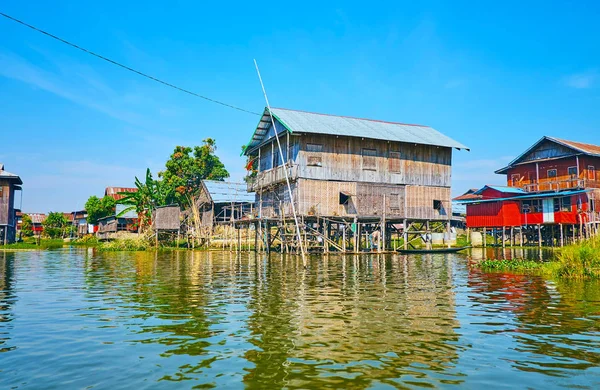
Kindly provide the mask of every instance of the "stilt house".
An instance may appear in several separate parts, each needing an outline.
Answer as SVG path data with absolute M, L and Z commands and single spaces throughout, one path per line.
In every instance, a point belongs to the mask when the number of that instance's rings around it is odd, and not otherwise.
M 288 172 L 295 206 L 298 214 L 303 217 L 320 216 L 352 221 L 354 219 L 379 220 L 384 214 L 388 221 L 407 219 L 448 221 L 451 215 L 451 175 L 452 149 L 468 149 L 467 147 L 430 127 L 274 108 L 265 110 L 244 152 L 250 161 L 251 173 L 248 180 L 248 190 L 256 193 L 256 206 L 260 217 L 277 219 L 292 215 L 291 202 L 285 181 L 284 170 Z M 281 157 L 276 136 L 281 144 Z M 271 113 L 276 124 L 273 129 Z
M 15 204 L 15 191 L 20 191 L 23 183 L 19 176 L 4 170 L 4 164 L 0 163 L 0 244 L 5 244 L 14 242 L 16 238 L 17 222 Z
M 254 209 L 254 193 L 248 193 L 245 183 L 230 182 L 211 180 L 202 180 L 200 192 L 197 203 L 203 227 L 211 230 L 215 224 L 224 223 L 228 223 L 242 219 L 242 217 L 252 214 Z
M 540 244 L 557 242 L 564 243 L 567 237 L 582 236 L 597 230 L 599 221 L 597 205 L 600 198 L 600 182 L 596 176 L 596 167 L 600 166 L 600 146 L 565 140 L 546 136 L 541 139 L 505 167 L 495 172 L 506 175 L 507 187 L 493 186 L 485 186 L 478 191 L 455 199 L 467 204 L 467 227 L 500 230 L 506 238 L 505 230 L 510 229 L 512 238 L 513 227 L 521 230 L 535 228 L 533 240 Z

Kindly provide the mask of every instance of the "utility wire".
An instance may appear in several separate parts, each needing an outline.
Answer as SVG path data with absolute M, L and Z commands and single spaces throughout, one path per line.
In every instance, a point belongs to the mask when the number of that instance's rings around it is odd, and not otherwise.
M 219 101 L 196 93 L 161 80 L 155 77 L 134 69 L 108 58 L 89 50 L 68 41 L 43 30 L 29 24 L 4 13 L 0 12 L 0 16 L 4 17 L 22 25 L 45 35 L 84 52 L 139 75 L 164 85 L 205 100 L 217 104 L 243 112 L 255 115 L 261 115 L 261 114 Z

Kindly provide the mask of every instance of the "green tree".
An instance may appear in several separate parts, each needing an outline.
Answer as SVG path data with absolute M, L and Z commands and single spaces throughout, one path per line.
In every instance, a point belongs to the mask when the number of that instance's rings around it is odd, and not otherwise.
M 199 192 L 200 186 L 200 181 L 205 179 L 212 180 L 223 180 L 230 176 L 224 165 L 215 153 L 216 149 L 216 144 L 215 140 L 211 138 L 206 138 L 203 142 L 202 146 L 189 147 L 177 146 L 170 158 L 166 163 L 166 170 L 159 173 L 159 177 L 163 180 L 165 187 L 174 194 L 174 198 L 179 205 L 184 208 L 188 207 L 192 198 Z
M 68 227 L 68 221 L 66 217 L 62 213 L 58 212 L 50 212 L 47 217 L 42 223 L 44 230 L 44 235 L 51 238 L 58 238 L 63 236 L 66 228 Z
M 130 211 L 135 210 L 138 215 L 139 230 L 143 231 L 150 223 L 152 212 L 156 207 L 167 205 L 173 203 L 173 192 L 165 185 L 163 181 L 153 179 L 150 169 L 147 169 L 145 182 L 141 182 L 136 176 L 135 179 L 136 192 L 127 192 L 119 193 L 125 196 L 117 203 L 128 205 L 119 215 L 123 215 Z
M 101 199 L 96 196 L 90 196 L 85 205 L 85 209 L 88 215 L 87 219 L 88 223 L 93 224 L 97 224 L 98 220 L 100 219 L 114 214 L 116 202 L 113 198 L 109 196 L 105 196 Z
M 22 235 L 26 237 L 30 237 L 33 236 L 33 224 L 32 220 L 30 216 L 26 214 L 23 214 L 22 219 L 21 229 Z

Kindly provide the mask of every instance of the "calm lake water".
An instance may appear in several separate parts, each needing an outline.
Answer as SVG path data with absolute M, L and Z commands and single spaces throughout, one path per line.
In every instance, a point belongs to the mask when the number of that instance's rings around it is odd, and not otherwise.
M 469 259 L 483 258 L 482 251 L 464 255 L 376 255 L 313 257 L 306 271 L 297 257 L 273 255 L 268 259 L 261 255 L 223 252 L 123 253 L 97 253 L 90 249 L 64 249 L 55 251 L 0 253 L 0 388 L 210 388 L 421 388 L 600 388 L 600 282 L 553 282 L 537 277 L 482 272 L 468 265 Z

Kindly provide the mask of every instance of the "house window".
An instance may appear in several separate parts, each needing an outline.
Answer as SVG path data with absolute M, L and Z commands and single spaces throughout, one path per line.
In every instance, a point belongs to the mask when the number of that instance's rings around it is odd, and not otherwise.
M 530 213 L 532 210 L 531 205 L 531 201 L 525 200 L 527 201 L 522 201 L 522 212 L 523 214 Z
M 321 167 L 322 165 L 322 157 L 320 156 L 308 156 L 307 161 L 307 165 L 310 166 L 314 166 Z
M 376 149 L 369 149 L 363 148 L 362 151 L 362 169 L 365 170 L 376 170 L 377 168 L 377 153 Z
M 389 153 L 389 171 L 393 173 L 399 173 L 401 170 L 401 162 L 400 158 L 401 158 L 401 152 L 391 151 Z
M 568 212 L 570 212 L 572 209 L 571 197 L 562 197 L 561 200 L 561 211 Z
M 596 180 L 595 170 L 595 166 L 589 165 L 587 170 L 588 172 L 588 179 L 591 180 Z
M 557 170 L 555 169 L 551 169 L 547 171 L 547 177 L 550 178 L 556 178 L 557 176 Z
M 306 150 L 308 152 L 314 152 L 321 153 L 323 150 L 323 145 L 321 144 L 307 143 Z
M 537 213 L 542 212 L 542 205 L 541 200 L 537 199 L 532 199 L 534 200 L 527 201 L 523 201 L 523 205 L 522 208 L 524 213 Z
M 277 166 L 281 165 L 280 155 L 278 150 L 275 150 L 273 154 L 273 158 L 272 165 L 273 167 L 277 167 Z
M 575 166 L 568 168 L 568 175 L 572 178 L 576 178 L 577 176 L 577 167 Z
M 519 185 L 520 179 L 520 174 L 512 174 L 511 177 L 511 182 L 513 187 L 515 187 Z
M 395 193 L 392 193 L 390 196 L 390 204 L 389 206 L 391 210 L 399 210 L 400 208 L 400 203 L 399 194 Z

